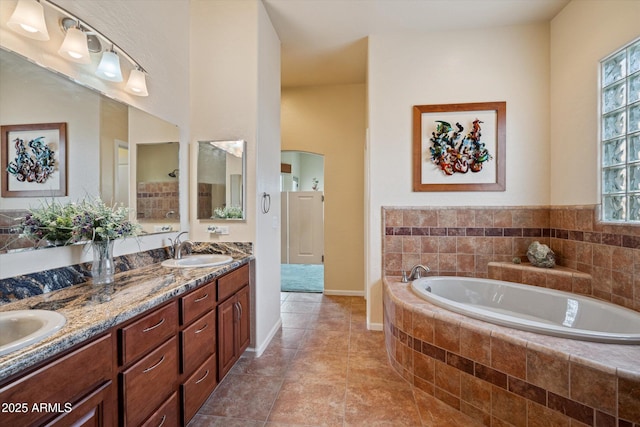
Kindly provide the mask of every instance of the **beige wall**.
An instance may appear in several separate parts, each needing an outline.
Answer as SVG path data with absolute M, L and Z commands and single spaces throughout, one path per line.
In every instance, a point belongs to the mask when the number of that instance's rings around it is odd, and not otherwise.
M 197 188 L 197 165 L 198 141 L 211 140 L 232 140 L 241 139 L 247 141 L 247 171 L 254 171 L 256 166 L 256 151 L 257 67 L 257 4 L 252 1 L 237 2 L 226 0 L 212 2 L 199 0 L 191 2 L 191 48 L 190 69 L 192 82 L 191 91 L 191 103 L 193 114 L 191 122 L 190 173 L 190 188 Z M 191 238 L 200 241 L 216 240 L 237 241 L 252 241 L 256 231 L 255 198 L 247 197 L 246 221 L 225 221 L 230 230 L 229 235 L 222 236 L 210 235 L 206 227 L 212 224 L 211 220 L 202 221 L 197 219 L 196 197 L 190 199 L 190 212 Z M 252 172 L 247 182 L 247 194 L 255 194 L 255 180 Z
M 194 0 L 190 2 L 191 14 L 190 74 L 191 78 L 191 152 L 190 188 L 196 190 L 196 166 L 197 140 L 230 140 L 241 139 L 247 141 L 246 221 L 224 221 L 229 228 L 229 235 L 212 235 L 207 232 L 207 226 L 215 222 L 197 220 L 196 196 L 190 202 L 190 239 L 202 241 L 253 241 L 256 258 L 256 284 L 253 297 L 255 319 L 252 344 L 258 354 L 262 351 L 280 325 L 280 270 L 279 266 L 280 246 L 279 148 L 280 138 L 279 126 L 280 84 L 280 42 L 261 1 L 255 0 L 246 1 L 226 0 L 210 1 Z M 261 212 L 259 203 L 262 193 L 271 194 L 271 210 L 266 214 Z
M 467 31 L 445 32 L 408 36 L 370 36 L 369 41 L 368 94 L 369 98 L 369 131 L 368 176 L 369 188 L 367 210 L 368 220 L 367 300 L 369 327 L 380 328 L 382 320 L 381 279 L 381 206 L 468 206 L 543 205 L 549 204 L 549 26 L 545 24 L 534 25 Z M 479 102 L 506 101 L 506 192 L 455 192 L 442 193 L 412 192 L 411 143 L 411 114 L 413 105 Z
M 364 295 L 363 267 L 364 263 L 364 167 L 366 88 L 363 84 L 326 86 L 283 89 L 281 114 L 282 150 L 299 150 L 324 155 L 324 184 L 322 189 L 325 195 L 325 293 Z
M 555 205 L 574 205 L 599 203 L 598 133 L 598 91 L 599 61 L 621 47 L 640 36 L 640 1 L 616 0 L 601 1 L 587 0 L 573 0 L 551 21 L 551 143 L 554 151 L 550 158 L 551 174 L 550 202 Z

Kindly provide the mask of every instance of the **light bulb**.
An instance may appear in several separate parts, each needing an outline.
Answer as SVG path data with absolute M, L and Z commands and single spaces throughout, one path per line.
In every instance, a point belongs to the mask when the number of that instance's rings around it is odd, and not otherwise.
M 125 87 L 125 90 L 130 93 L 137 96 L 148 96 L 148 93 L 146 85 L 146 78 L 144 72 L 138 69 L 131 70 L 131 72 L 127 83 Z
M 116 82 L 120 82 L 123 80 L 119 59 L 116 53 L 112 51 L 104 51 L 101 60 L 96 71 L 96 75 L 101 78 L 105 80 Z
M 7 24 L 8 27 L 17 33 L 36 40 L 45 41 L 50 39 L 45 22 L 43 6 L 35 0 L 19 0 L 17 5 Z
M 89 53 L 86 33 L 77 28 L 68 28 L 64 41 L 58 52 L 62 56 L 71 61 L 85 64 L 89 64 L 91 61 Z

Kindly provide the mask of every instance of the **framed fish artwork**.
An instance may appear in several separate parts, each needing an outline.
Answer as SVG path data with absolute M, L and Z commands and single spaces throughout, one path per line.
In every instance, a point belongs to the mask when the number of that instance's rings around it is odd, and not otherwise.
M 66 162 L 66 152 L 67 136 L 66 123 L 44 123 L 40 124 L 1 125 L 2 169 L 1 193 L 2 197 L 58 197 L 67 195 Z
M 413 106 L 413 192 L 440 191 L 505 191 L 506 102 L 484 102 L 482 103 L 419 105 Z

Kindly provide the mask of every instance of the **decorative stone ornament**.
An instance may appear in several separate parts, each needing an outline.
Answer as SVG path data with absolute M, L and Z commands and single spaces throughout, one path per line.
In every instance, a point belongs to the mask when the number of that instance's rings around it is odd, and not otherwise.
M 527 257 L 533 266 L 547 268 L 551 268 L 555 266 L 555 254 L 547 245 L 539 243 L 538 241 L 534 241 L 528 248 L 527 253 Z

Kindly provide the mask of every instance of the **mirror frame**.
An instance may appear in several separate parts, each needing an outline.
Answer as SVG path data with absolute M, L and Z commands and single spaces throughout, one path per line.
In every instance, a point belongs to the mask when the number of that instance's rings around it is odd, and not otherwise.
M 247 189 L 246 185 L 247 179 L 247 144 L 246 140 L 240 139 L 212 139 L 208 140 L 197 140 L 197 152 L 195 173 L 196 181 L 195 185 L 197 190 L 199 185 L 198 179 L 199 173 L 198 169 L 200 148 L 201 144 L 222 143 L 242 143 L 242 202 L 242 218 L 217 218 L 213 217 L 209 218 L 198 218 L 199 197 L 196 197 L 196 219 L 205 222 L 228 221 L 236 221 L 241 222 L 247 220 L 246 213 L 247 209 L 246 198 Z

